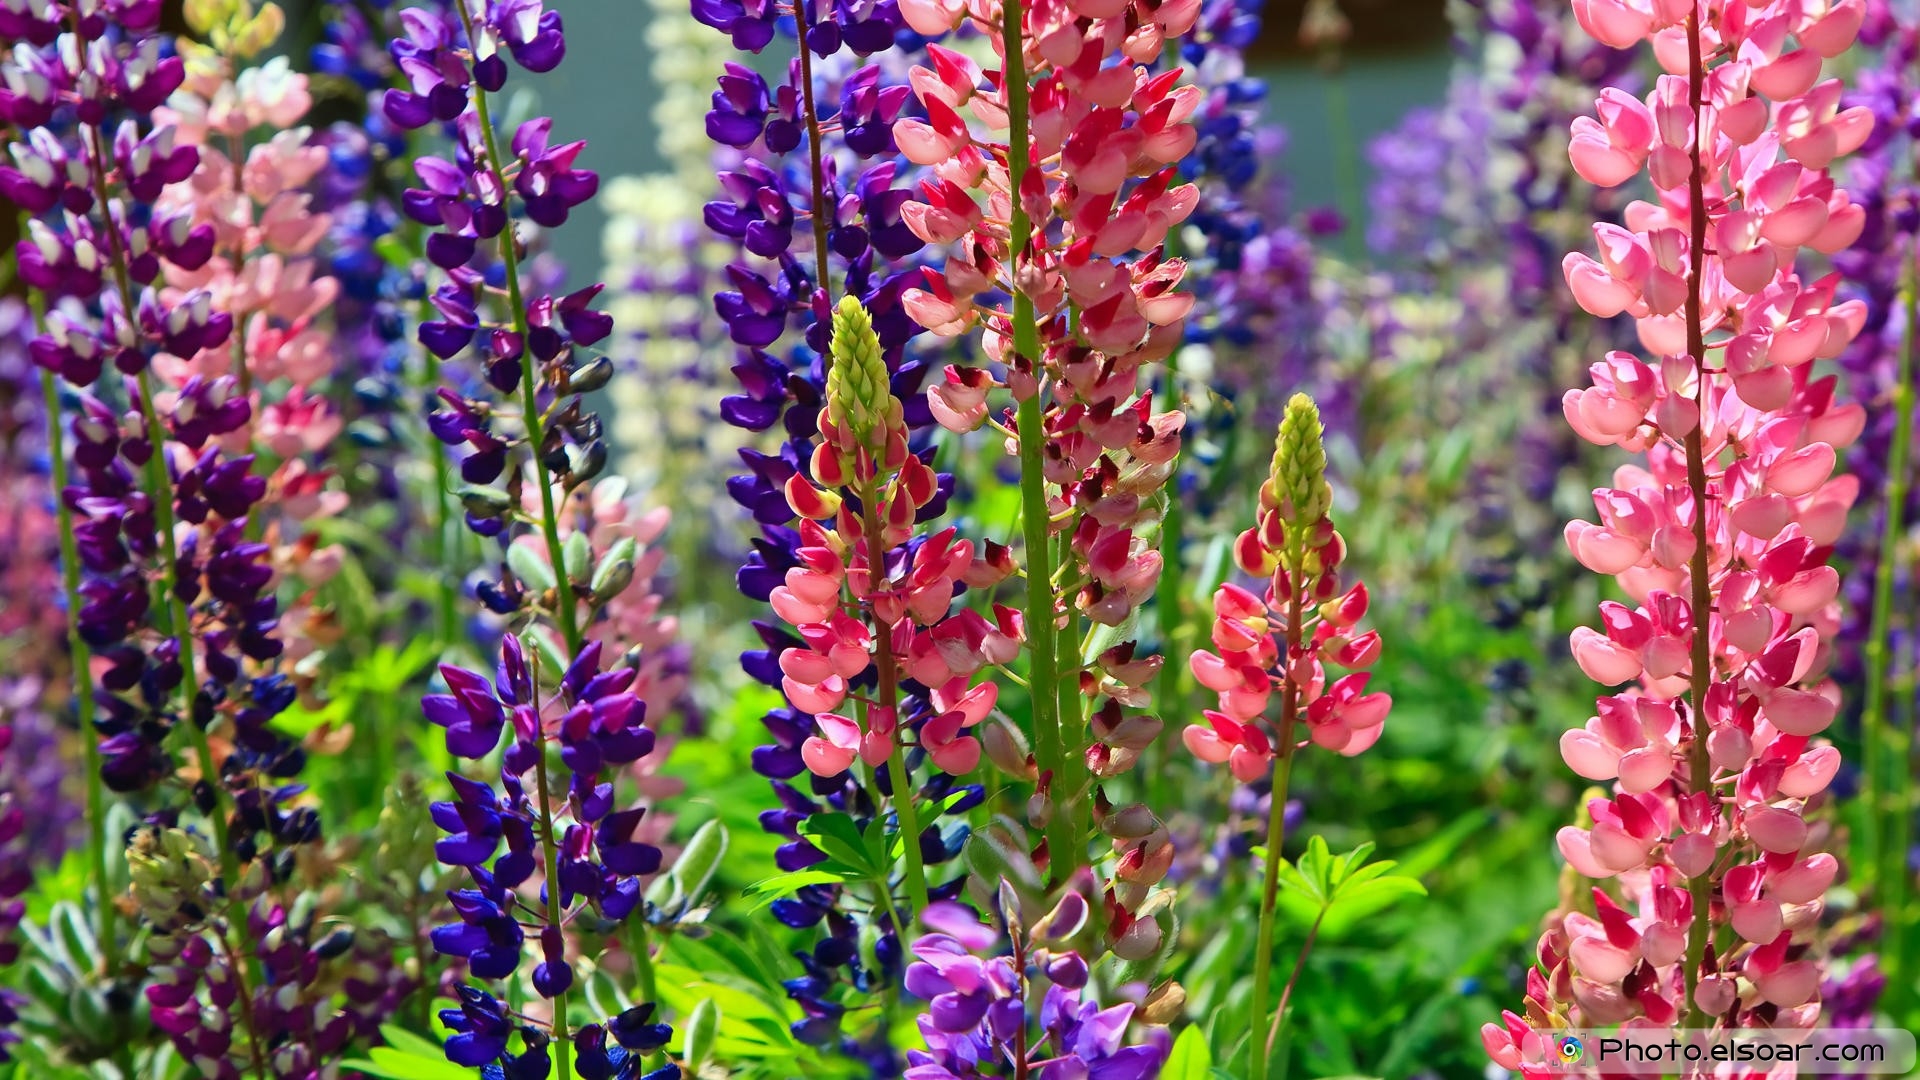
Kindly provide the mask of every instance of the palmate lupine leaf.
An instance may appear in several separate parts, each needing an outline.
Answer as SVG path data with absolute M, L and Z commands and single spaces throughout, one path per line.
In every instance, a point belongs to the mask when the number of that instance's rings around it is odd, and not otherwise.
M 1302 925 L 1318 925 L 1318 935 L 1328 939 L 1340 938 L 1364 920 L 1408 898 L 1426 895 L 1426 889 L 1417 878 L 1395 871 L 1395 861 L 1368 862 L 1375 845 L 1369 842 L 1341 855 L 1333 855 L 1323 837 L 1315 835 L 1297 863 L 1281 864 L 1279 906 L 1294 921 Z

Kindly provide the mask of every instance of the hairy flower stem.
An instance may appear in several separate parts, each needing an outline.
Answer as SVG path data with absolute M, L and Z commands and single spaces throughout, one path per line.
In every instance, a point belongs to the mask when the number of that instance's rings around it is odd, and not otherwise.
M 1710 551 L 1707 522 L 1709 492 L 1704 459 L 1704 431 L 1709 403 L 1701 277 L 1706 256 L 1708 220 L 1704 188 L 1703 140 L 1706 125 L 1703 104 L 1705 77 L 1699 5 L 1697 0 L 1686 21 L 1689 56 L 1689 101 L 1693 123 L 1690 145 L 1690 242 L 1685 309 L 1689 350 L 1696 372 L 1696 421 L 1685 437 L 1688 483 L 1693 502 L 1692 532 L 1695 544 L 1690 563 L 1692 632 L 1691 636 L 1689 786 L 1691 793 L 1710 792 L 1712 788 L 1705 705 L 1713 681 L 1708 632 L 1714 604 L 1710 574 Z M 1696 992 L 1711 932 L 1712 867 L 1689 880 L 1693 917 L 1683 974 L 1688 1027 L 1703 1027 L 1710 1020 L 1696 1002 Z
M 1905 321 L 1890 409 L 1894 418 L 1893 440 L 1886 465 L 1885 511 L 1876 566 L 1869 636 L 1865 644 L 1865 697 L 1861 718 L 1863 804 L 1860 866 L 1874 865 L 1880 909 L 1891 912 L 1905 911 L 1911 876 L 1906 863 L 1911 841 L 1912 771 L 1908 766 L 1909 736 L 1898 724 L 1889 723 L 1886 689 L 1889 681 L 1891 625 L 1900 552 L 1905 530 L 1904 511 L 1911 479 L 1913 425 L 1915 417 L 1914 357 L 1916 320 L 1920 320 L 1916 256 L 1910 246 L 1904 268 L 1901 295 Z M 1909 931 L 1900 917 L 1886 920 L 1882 933 L 1881 954 L 1887 974 L 1888 1015 L 1903 1017 L 1915 992 L 1905 942 Z M 1888 836 L 1880 837 L 1882 815 L 1887 819 Z
M 536 757 L 536 777 L 541 819 L 540 840 L 544 862 L 546 903 L 545 914 L 548 926 L 558 932 L 563 924 L 558 873 L 558 846 L 555 841 L 555 817 L 547 755 L 547 738 L 542 724 L 539 753 Z M 552 1026 L 552 1041 L 559 1080 L 571 1080 L 571 1047 L 568 1024 L 568 993 L 562 992 L 553 999 Z M 536 714 L 539 706 L 536 689 Z
M 1248 1035 L 1251 1056 L 1248 1080 L 1267 1080 L 1272 1049 L 1280 1027 L 1281 1012 L 1274 1013 L 1267 1037 L 1263 1041 L 1259 1032 L 1268 1022 L 1267 1008 L 1276 922 L 1279 873 L 1285 836 L 1285 814 L 1294 746 L 1294 732 L 1299 710 L 1299 688 L 1289 674 L 1282 688 L 1282 707 L 1271 786 L 1263 882 L 1258 924 Z M 1302 604 L 1299 568 L 1288 568 L 1289 589 L 1287 643 L 1281 662 L 1285 671 L 1290 668 L 1293 655 L 1301 643 Z M 1284 1012 L 1285 995 L 1279 1008 Z
M 1061 701 L 1069 689 L 1061 679 L 1049 515 L 1044 474 L 1046 438 L 1042 418 L 1041 346 L 1032 299 L 1016 287 L 1013 291 L 1013 367 L 1029 364 L 1034 381 L 1033 394 L 1018 403 L 1016 419 L 1021 473 L 1021 499 L 1027 587 L 1026 624 L 1031 662 L 1029 683 L 1036 761 L 1054 805 L 1046 823 L 1049 877 L 1056 883 L 1064 881 L 1083 863 L 1075 786 L 1069 774 L 1077 755 L 1067 743 Z M 1029 146 L 1030 105 L 1021 29 L 1023 6 L 1021 0 L 1005 0 L 1002 20 L 1003 80 L 1009 123 L 1008 162 L 1010 191 L 1009 262 L 1018 266 L 1031 242 L 1031 224 L 1018 195 L 1031 164 Z
M 906 865 L 906 886 L 915 914 L 926 911 L 929 901 L 924 862 L 920 846 L 921 828 L 899 730 L 896 726 L 887 761 L 888 774 Z M 870 479 L 859 493 L 867 551 L 869 589 L 874 589 L 885 578 L 887 550 L 878 516 L 878 484 Z M 877 705 L 890 713 L 893 723 L 899 724 L 898 668 L 891 641 L 891 628 L 879 625 L 875 619 L 875 663 L 878 673 Z M 896 933 L 906 933 L 907 927 L 899 924 L 896 913 Z
M 116 967 L 117 940 L 116 929 L 117 908 L 109 891 L 106 855 L 105 797 L 101 758 L 95 724 L 94 690 L 91 675 L 91 651 L 79 632 L 77 615 L 81 608 L 79 561 L 73 523 L 73 513 L 64 495 L 68 483 L 61 404 L 54 374 L 42 369 L 41 378 L 54 498 L 58 519 L 63 585 L 67 614 L 67 632 L 75 708 L 86 773 L 86 811 L 88 830 L 88 865 L 99 915 L 97 936 L 103 973 L 111 973 Z
M 811 202 L 811 222 L 815 251 L 816 273 L 815 289 L 830 296 L 830 274 L 828 241 L 829 219 L 833 211 L 826 194 L 822 132 L 816 101 L 816 92 L 812 72 L 812 56 L 806 40 L 808 26 L 802 24 L 797 28 L 798 54 L 802 97 L 803 119 L 807 132 L 810 156 Z M 830 352 L 821 354 L 823 368 L 831 369 L 832 359 Z

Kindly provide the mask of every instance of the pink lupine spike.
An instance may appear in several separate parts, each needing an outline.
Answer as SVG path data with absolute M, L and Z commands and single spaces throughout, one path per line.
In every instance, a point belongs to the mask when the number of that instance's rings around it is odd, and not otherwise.
M 1857 303 L 1838 304 L 1831 281 L 1804 283 L 1795 270 L 1801 248 L 1830 253 L 1859 234 L 1863 212 L 1823 170 L 1870 134 L 1867 110 L 1845 107 L 1839 80 L 1821 80 L 1823 60 L 1842 54 L 1862 22 L 1859 0 L 1809 8 L 1780 0 L 1721 5 L 1685 0 L 1573 0 L 1575 18 L 1596 39 L 1623 49 L 1648 39 L 1664 72 L 1643 102 L 1609 89 L 1573 128 L 1569 156 L 1582 178 L 1610 187 L 1644 167 L 1658 198 L 1630 205 L 1621 225 L 1595 228 L 1596 251 L 1569 255 L 1563 267 L 1575 302 L 1593 314 L 1633 316 L 1646 360 L 1620 352 L 1591 367 L 1591 386 L 1567 393 L 1562 410 L 1580 437 L 1646 456 L 1596 493 L 1597 522 L 1571 522 L 1565 540 L 1577 561 L 1618 581 L 1630 602 L 1602 604 L 1600 627 L 1575 630 L 1570 649 L 1590 678 L 1626 688 L 1599 700 L 1594 717 L 1561 737 L 1561 753 L 1575 774 L 1613 786 L 1611 796 L 1589 802 L 1590 826 L 1561 829 L 1557 845 L 1575 873 L 1623 882 L 1627 891 L 1597 894 L 1604 940 L 1575 912 L 1541 940 L 1524 1029 L 1483 1028 L 1489 1055 L 1504 1068 L 1526 1070 L 1525 1034 L 1555 1020 L 1574 1026 L 1638 1023 L 1811 1023 L 1818 1017 L 1818 964 L 1786 956 L 1795 934 L 1813 923 L 1837 863 L 1811 846 L 1804 801 L 1827 789 L 1840 762 L 1836 750 L 1816 740 L 1838 713 L 1838 697 L 1824 672 L 1840 579 L 1826 560 L 1858 485 L 1834 474 L 1840 448 L 1858 436 L 1857 415 L 1833 408 L 1830 378 L 1810 376 L 1813 364 L 1837 355 L 1863 326 Z M 1717 922 L 1753 947 L 1720 956 L 1706 943 Z M 1640 934 L 1638 962 L 1624 937 L 1616 925 Z

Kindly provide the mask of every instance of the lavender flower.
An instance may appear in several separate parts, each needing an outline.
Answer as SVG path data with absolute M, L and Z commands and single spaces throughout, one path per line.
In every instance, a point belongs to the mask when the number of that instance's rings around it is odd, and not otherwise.
M 1007 952 L 998 951 L 1001 935 L 962 904 L 935 904 L 922 917 L 931 932 L 915 941 L 906 978 L 908 991 L 928 1004 L 918 1023 L 926 1049 L 908 1051 L 907 1080 L 970 1080 L 977 1077 L 1031 1076 L 1043 1080 L 1099 1077 L 1103 1080 L 1144 1080 L 1158 1075 L 1171 1043 L 1163 1029 L 1155 1029 L 1140 1042 L 1126 1041 L 1136 1006 L 1129 1002 L 1105 1008 L 1087 997 L 1088 964 L 1065 944 L 1083 925 L 1089 910 L 1083 897 L 1071 891 L 1030 933 L 1009 925 Z M 1002 907 L 1017 907 L 1009 889 L 1001 888 Z

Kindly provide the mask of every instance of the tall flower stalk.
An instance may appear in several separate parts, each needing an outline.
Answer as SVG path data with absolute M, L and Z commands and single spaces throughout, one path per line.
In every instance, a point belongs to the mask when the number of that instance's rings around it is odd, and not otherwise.
M 1575 872 L 1603 883 L 1585 904 L 1552 918 L 1527 981 L 1527 1011 L 1482 1029 L 1488 1051 L 1501 1066 L 1543 1076 L 1537 1031 L 1564 1025 L 1598 1027 L 1640 1018 L 1662 1025 L 1808 1027 L 1819 1020 L 1819 968 L 1792 948 L 1816 921 L 1838 862 L 1817 848 L 1803 815 L 1840 766 L 1837 750 L 1814 741 L 1838 710 L 1824 644 L 1838 628 L 1838 575 L 1825 563 L 1857 489 L 1834 465 L 1864 424 L 1860 408 L 1834 404 L 1835 379 L 1813 377 L 1813 362 L 1838 356 L 1863 325 L 1864 306 L 1835 300 L 1836 276 L 1806 284 L 1794 272 L 1800 248 L 1834 254 L 1858 237 L 1865 216 L 1824 170 L 1867 138 L 1873 122 L 1866 108 L 1842 108 L 1840 80 L 1819 81 L 1821 65 L 1854 42 L 1863 8 L 1699 3 L 1653 11 L 1606 0 L 1574 5 L 1582 27 L 1602 43 L 1623 49 L 1649 39 L 1665 73 L 1644 102 L 1611 89 L 1574 125 L 1569 157 L 1583 180 L 1613 187 L 1646 169 L 1659 201 L 1630 206 L 1625 226 L 1597 225 L 1598 257 L 1571 253 L 1563 265 L 1575 301 L 1593 316 L 1632 316 L 1652 362 L 1618 350 L 1591 366 L 1593 386 L 1565 395 L 1566 418 L 1587 441 L 1645 453 L 1646 465 L 1624 465 L 1594 497 L 1602 521 L 1570 523 L 1565 538 L 1582 565 L 1615 578 L 1634 605 L 1602 603 L 1602 629 L 1576 629 L 1571 651 L 1589 678 L 1620 690 L 1600 698 L 1594 719 L 1561 737 L 1562 755 L 1576 774 L 1614 787 L 1587 804 L 1591 826 L 1562 828 L 1558 846 Z
M 431 944 L 443 955 L 462 958 L 475 981 L 513 978 L 532 939 L 540 954 L 529 983 L 551 1012 L 539 1022 L 517 1014 L 480 984 L 461 985 L 457 1007 L 442 1012 L 450 1061 L 518 1076 L 632 1077 L 671 1035 L 643 1002 L 603 1022 L 580 1024 L 572 1007 L 584 926 L 631 949 L 636 971 L 650 970 L 650 946 L 643 928 L 617 939 L 614 932 L 645 916 L 640 879 L 659 871 L 664 855 L 641 827 L 648 808 L 629 804 L 619 774 L 655 750 L 637 683 L 643 659 L 636 649 L 620 655 L 587 632 L 636 581 L 637 541 L 596 530 L 591 486 L 609 461 L 600 423 L 580 397 L 607 384 L 613 363 L 589 350 L 613 331 L 610 318 L 590 308 L 600 285 L 558 297 L 530 292 L 519 220 L 556 228 L 599 189 L 597 174 L 574 166 L 585 143 L 553 144 L 549 118 L 525 120 L 506 141 L 494 127 L 492 99 L 508 79 L 507 57 L 529 72 L 552 71 L 566 53 L 561 17 L 535 0 L 457 0 L 452 12 L 414 8 L 401 14 L 406 36 L 391 48 L 408 88 L 387 93 L 384 116 L 403 129 L 446 123 L 455 137 L 455 160 L 422 156 L 414 167 L 424 186 L 405 193 L 404 210 L 428 229 L 427 256 L 447 277 L 432 296 L 437 318 L 420 324 L 419 340 L 440 360 L 472 363 L 481 377 L 444 389 L 429 425 L 439 441 L 467 450 L 459 465 L 468 528 L 504 545 L 501 576 L 476 586 L 483 605 L 511 621 L 494 679 L 448 663 L 439 670 L 449 692 L 424 699 L 426 717 L 447 730 L 447 750 L 458 759 L 499 761 L 498 785 L 449 772 L 454 799 L 433 805 L 440 862 L 467 869 L 471 886 L 448 894 L 458 921 L 433 930 Z M 670 1064 L 648 1075 L 676 1075 Z
M 1182 734 L 1187 747 L 1202 761 L 1227 765 L 1238 782 L 1253 783 L 1266 774 L 1272 782 L 1254 959 L 1249 1035 L 1250 1076 L 1264 1080 L 1285 1017 L 1286 996 L 1269 1017 L 1268 1005 L 1289 785 L 1294 757 L 1305 744 L 1318 745 L 1346 756 L 1358 755 L 1378 740 L 1392 703 L 1385 692 L 1367 692 L 1368 669 L 1381 653 L 1378 632 L 1355 632 L 1368 607 L 1368 592 L 1361 582 L 1342 593 L 1338 576 L 1346 545 L 1329 520 L 1331 500 L 1319 412 L 1309 397 L 1297 393 L 1289 402 L 1279 427 L 1269 480 L 1261 487 L 1256 525 L 1242 533 L 1234 547 L 1235 562 L 1243 572 L 1265 582 L 1264 596 L 1226 583 L 1214 595 L 1213 651 L 1196 650 L 1189 661 L 1198 683 L 1218 694 L 1218 709 L 1205 712 L 1208 725 L 1189 725 Z M 1278 721 L 1270 731 L 1265 720 L 1275 690 L 1280 696 Z M 1350 674 L 1328 682 L 1325 664 L 1349 669 Z
M 1198 3 L 1039 6 L 911 0 L 900 8 L 909 26 L 928 35 L 969 24 L 992 41 L 1003 70 L 984 72 L 972 59 L 934 44 L 912 84 L 927 116 L 896 120 L 893 135 L 907 158 L 932 170 L 905 220 L 924 241 L 949 248 L 944 265 L 902 296 L 907 312 L 936 335 L 950 338 L 982 326 L 985 354 L 1005 372 L 950 366 L 928 397 L 936 418 L 952 431 L 972 431 L 989 422 L 988 393 L 1004 385 L 1015 399 L 1010 416 L 992 423 L 1020 465 L 1033 759 L 1040 789 L 1028 815 L 1046 834 L 1044 861 L 1055 882 L 1066 881 L 1090 861 L 1085 839 L 1097 827 L 1114 847 L 1101 920 L 1117 953 L 1144 959 L 1163 943 L 1153 890 L 1173 858 L 1165 829 L 1143 804 L 1115 807 L 1106 799 L 1105 780 L 1128 772 L 1162 729 L 1159 719 L 1139 714 L 1163 660 L 1145 654 L 1131 632 L 1133 614 L 1155 590 L 1163 561 L 1156 542 L 1185 416 L 1154 410 L 1151 369 L 1179 344 L 1193 297 L 1178 291 L 1185 263 L 1165 252 L 1166 235 L 1192 212 L 1199 196 L 1192 184 L 1178 184 L 1178 166 L 1197 142 L 1189 119 L 1203 95 L 1175 70 L 1152 73 L 1167 43 L 1192 28 Z M 960 115 L 964 107 L 981 120 L 976 132 Z
M 902 62 L 911 52 L 895 6 L 702 1 L 692 4 L 694 19 L 727 35 L 736 49 L 760 54 L 791 32 L 799 52 L 775 81 L 738 62 L 724 65 L 705 123 L 721 164 L 718 197 L 705 206 L 704 222 L 733 252 L 712 303 L 734 345 L 739 392 L 720 401 L 721 418 L 758 436 L 738 452 L 747 471 L 728 480 L 728 492 L 760 528 L 736 584 L 779 618 L 752 623 L 762 645 L 740 657 L 747 675 L 782 692 L 782 703 L 761 718 L 771 739 L 752 753 L 753 768 L 770 780 L 779 805 L 761 816 L 762 826 L 784 840 L 774 856 L 780 871 L 802 871 L 829 859 L 809 835 L 814 817 L 896 828 L 904 867 L 864 886 L 812 885 L 774 902 L 773 916 L 790 927 L 823 931 L 796 954 L 807 975 L 785 985 L 804 1013 L 792 1032 L 812 1046 L 838 1041 L 848 1055 L 897 1062 L 886 1026 L 848 1029 L 850 995 L 897 996 L 905 919 L 899 895 L 913 911 L 958 891 L 962 881 L 946 873 L 969 835 L 961 816 L 984 800 L 984 787 L 965 778 L 980 750 L 968 731 L 992 707 L 994 686 L 969 687 L 976 672 L 1017 652 L 1018 613 L 956 610 L 956 585 L 991 585 L 1012 571 L 1004 548 L 955 541 L 955 530 L 923 529 L 944 515 L 955 480 L 931 470 L 933 418 L 922 388 L 930 367 L 911 340 L 921 329 L 900 300 L 916 275 L 925 240 L 909 227 L 914 169 L 895 140 L 894 123 L 911 97 Z M 862 447 L 843 419 L 853 415 L 886 417 L 884 446 Z

